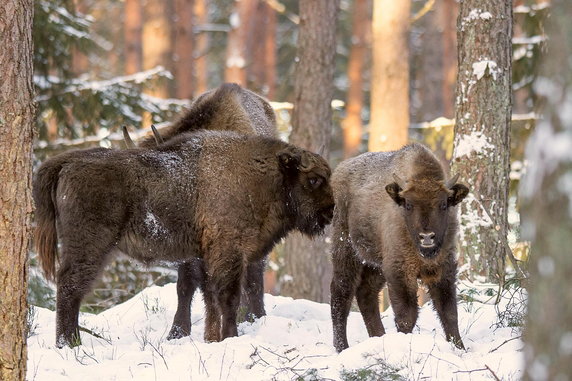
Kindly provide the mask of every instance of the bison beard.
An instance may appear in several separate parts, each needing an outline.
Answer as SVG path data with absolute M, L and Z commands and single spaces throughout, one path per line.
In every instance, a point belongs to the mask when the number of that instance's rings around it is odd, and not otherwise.
M 58 346 L 79 344 L 78 317 L 81 300 L 113 253 L 118 250 L 145 263 L 157 261 L 184 262 L 196 256 L 203 260 L 204 272 L 183 275 L 199 281 L 202 273 L 209 277 L 206 286 L 207 316 L 206 339 L 214 341 L 237 335 L 236 315 L 240 292 L 240 283 L 245 271 L 244 264 L 262 260 L 272 246 L 290 231 L 296 229 L 311 234 L 319 234 L 330 220 L 333 212 L 333 195 L 329 184 L 330 170 L 324 159 L 317 155 L 272 138 L 242 135 L 229 132 L 203 131 L 176 137 L 154 149 L 107 150 L 97 149 L 65 153 L 48 160 L 39 169 L 33 181 L 33 193 L 37 208 L 36 243 L 42 265 L 48 279 L 56 278 L 57 288 L 56 319 L 56 342 Z M 58 270 L 56 276 L 57 242 L 61 244 Z
M 391 304 L 395 313 L 395 320 L 398 332 L 412 333 L 418 315 L 417 296 L 418 278 L 426 285 L 445 332 L 446 339 L 453 342 L 457 347 L 464 349 L 458 328 L 456 294 L 456 239 L 458 225 L 455 206 L 468 194 L 468 187 L 456 183 L 457 177 L 445 182 L 445 172 L 438 160 L 427 148 L 419 144 L 413 144 L 393 152 L 368 153 L 345 161 L 337 167 L 332 178 L 336 207 L 333 223 L 333 240 L 332 257 L 334 273 L 331 285 L 331 306 L 334 345 L 338 352 L 348 347 L 346 326 L 352 300 L 355 296 L 369 335 L 381 337 L 385 332 L 379 313 L 378 294 L 387 282 Z

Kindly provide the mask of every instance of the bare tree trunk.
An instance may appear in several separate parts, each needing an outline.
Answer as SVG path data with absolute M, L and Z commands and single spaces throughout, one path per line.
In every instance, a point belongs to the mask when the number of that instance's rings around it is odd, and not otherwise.
M 268 99 L 272 100 L 275 98 L 276 86 L 277 59 L 276 54 L 277 15 L 275 9 L 274 9 L 267 5 L 266 8 L 266 17 L 267 21 L 266 25 L 265 44 L 265 67 L 266 71 L 265 76 L 265 90 L 264 94 Z
M 457 42 L 456 33 L 456 26 L 455 21 L 458 14 L 458 4 L 456 0 L 445 0 L 437 3 L 438 11 L 440 15 L 440 24 L 442 25 L 443 35 L 442 41 L 443 47 L 443 75 L 442 92 L 443 106 L 444 110 L 443 115 L 448 118 L 453 118 L 455 113 L 455 85 L 457 72 L 456 57 L 456 46 Z
M 235 0 L 233 13 L 231 14 L 230 21 L 231 30 L 229 31 L 227 39 L 227 52 L 225 70 L 225 82 L 233 82 L 243 86 L 247 86 L 247 74 L 246 67 L 248 63 L 247 49 L 249 24 L 253 13 L 254 5 L 254 0 Z
M 349 83 L 346 106 L 346 117 L 342 123 L 344 142 L 344 158 L 348 158 L 359 153 L 363 133 L 361 112 L 362 113 L 364 95 L 363 90 L 363 74 L 368 48 L 367 39 L 368 29 L 371 25 L 368 9 L 369 2 L 366 0 L 355 0 L 353 9 L 352 26 L 351 46 L 347 72 Z
M 32 147 L 35 108 L 34 104 L 32 28 L 34 4 L 32 0 L 3 0 L 0 4 L 0 89 L 0 177 L 2 181 L 0 188 L 0 379 L 4 381 L 25 380 L 27 351 L 26 342 L 27 290 L 27 258 L 29 239 L 30 219 L 32 211 L 31 191 Z
M 267 77 L 269 73 L 274 77 L 275 65 L 275 29 L 276 25 L 275 21 L 275 11 L 264 0 L 256 0 L 251 15 L 251 19 L 248 24 L 247 39 L 247 46 L 246 50 L 248 66 L 247 71 L 247 81 L 249 89 L 267 96 L 269 91 L 269 82 L 270 78 Z
M 572 128 L 569 111 L 572 107 L 572 29 L 569 16 L 572 11 L 572 4 L 567 0 L 552 0 L 551 15 L 547 23 L 548 45 L 536 86 L 545 104 L 542 111 L 543 116 L 528 143 L 526 154 L 530 167 L 520 185 L 520 195 L 524 198 L 522 225 L 524 237 L 532 241 L 529 270 L 530 274 L 528 293 L 528 314 L 524 335 L 526 346 L 524 353 L 526 370 L 523 380 L 568 380 L 572 374 L 572 324 L 572 294 L 569 287 L 572 270 L 572 257 L 569 252 L 572 245 L 572 147 Z
M 469 267 L 470 275 L 482 275 L 489 281 L 502 282 L 505 270 L 506 247 L 504 243 L 508 228 L 507 216 L 510 162 L 510 147 L 512 38 L 512 0 L 463 0 L 460 4 L 460 12 L 458 20 L 458 59 L 459 63 L 456 100 L 456 120 L 453 159 L 453 172 L 460 174 L 462 180 L 468 184 L 471 191 L 466 201 L 461 204 L 461 253 Z
M 194 55 L 195 63 L 195 97 L 205 92 L 209 88 L 208 81 L 207 56 L 206 55 L 209 43 L 208 38 L 208 34 L 205 32 L 201 32 L 196 36 L 195 43 L 195 51 Z M 194 0 L 194 13 L 196 25 L 203 25 L 209 22 L 208 21 L 207 0 Z
M 142 70 L 143 57 L 142 42 L 143 10 L 141 0 L 125 0 L 124 17 L 125 58 L 125 74 L 132 74 Z
M 172 8 L 172 1 L 150 0 L 146 0 L 144 11 L 145 21 L 143 29 L 143 69 L 148 70 L 160 65 L 172 72 L 172 55 L 173 51 L 172 44 L 171 15 L 173 15 Z M 153 89 L 149 91 L 152 95 L 163 98 L 168 98 L 171 96 L 170 85 L 164 81 L 159 84 L 155 85 Z
M 298 60 L 295 78 L 295 97 L 293 115 L 293 128 L 290 138 L 290 142 L 301 147 L 317 152 L 324 146 L 324 156 L 327 157 L 329 151 L 332 123 L 331 101 L 333 97 L 333 89 L 336 25 L 339 0 L 300 0 L 300 28 L 298 40 Z M 304 298 L 321 302 L 329 301 L 329 284 L 331 277 L 331 263 L 329 259 L 329 247 L 323 238 L 317 238 L 311 241 L 297 232 L 288 238 L 285 247 L 285 273 L 291 277 L 282 287 L 282 294 L 298 298 Z
M 175 0 L 175 24 L 174 47 L 174 57 L 175 65 L 174 71 L 175 81 L 175 96 L 180 99 L 192 99 L 194 88 L 194 68 L 193 47 L 194 43 L 193 28 L 194 22 L 193 18 L 194 8 L 194 0 Z
M 371 109 L 369 147 L 369 151 L 381 151 L 398 149 L 407 143 L 409 122 L 409 71 L 408 54 L 411 1 L 378 0 L 374 2 L 373 15 L 373 64 L 371 88 Z

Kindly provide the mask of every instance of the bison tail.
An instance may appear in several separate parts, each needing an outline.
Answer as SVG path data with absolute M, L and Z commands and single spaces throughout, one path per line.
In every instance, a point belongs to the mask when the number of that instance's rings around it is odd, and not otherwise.
M 39 168 L 36 176 L 33 181 L 33 195 L 36 208 L 35 214 L 36 224 L 34 239 L 35 245 L 44 274 L 48 281 L 55 281 L 55 272 L 57 256 L 56 206 L 54 202 L 59 173 L 61 169 L 61 163 L 52 161 L 48 161 Z

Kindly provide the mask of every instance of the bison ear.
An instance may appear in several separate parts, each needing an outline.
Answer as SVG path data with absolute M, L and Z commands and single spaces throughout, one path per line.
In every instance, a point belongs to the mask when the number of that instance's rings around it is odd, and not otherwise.
M 394 183 L 388 184 L 385 188 L 390 197 L 400 206 L 403 206 L 405 202 L 405 199 L 398 193 L 403 190 L 401 188 L 395 181 Z
M 457 183 L 450 188 L 451 195 L 448 198 L 448 205 L 451 206 L 455 206 L 459 203 L 468 195 L 469 191 L 468 187 L 462 184 L 458 183 Z
M 281 167 L 285 170 L 293 170 L 297 169 L 298 165 L 299 165 L 301 160 L 300 153 L 295 151 L 291 149 L 286 149 L 276 153 Z

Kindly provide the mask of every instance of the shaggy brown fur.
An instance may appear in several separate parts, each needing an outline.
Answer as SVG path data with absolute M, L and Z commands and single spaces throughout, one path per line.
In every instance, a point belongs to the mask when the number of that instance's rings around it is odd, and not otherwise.
M 339 352 L 348 347 L 346 328 L 351 302 L 355 295 L 370 336 L 382 336 L 385 332 L 380 318 L 377 295 L 387 282 L 398 331 L 408 333 L 412 331 L 417 319 L 417 284 L 418 278 L 427 286 L 448 340 L 463 349 L 463 345 L 458 329 L 455 281 L 456 277 L 456 238 L 458 227 L 455 206 L 468 194 L 468 188 L 461 184 L 446 184 L 444 170 L 436 157 L 425 147 L 419 144 L 413 144 L 393 152 L 367 153 L 345 161 L 337 167 L 332 178 L 336 205 L 333 223 L 333 261 L 334 273 L 331 285 L 331 307 L 334 335 L 334 345 Z
M 222 320 L 210 317 L 215 323 L 206 334 L 208 340 L 215 341 L 236 335 L 236 312 L 245 264 L 261 260 L 275 243 L 294 228 L 308 235 L 320 234 L 333 215 L 333 195 L 329 184 L 330 168 L 320 156 L 272 138 L 249 136 L 228 132 L 202 131 L 177 137 L 154 149 L 105 150 L 99 149 L 66 153 L 48 160 L 39 169 L 33 183 L 33 192 L 37 210 L 39 256 L 48 278 L 54 278 L 55 270 L 56 242 L 58 237 L 61 244 L 57 283 L 56 338 L 58 346 L 79 344 L 78 315 L 81 301 L 108 259 L 118 250 L 145 263 L 158 261 L 183 262 L 195 257 L 203 259 L 212 303 L 206 314 L 222 315 Z
M 161 133 L 161 137 L 167 141 L 183 133 L 204 130 L 232 131 L 243 134 L 275 137 L 277 133 L 276 120 L 273 109 L 267 101 L 255 93 L 232 83 L 225 83 L 219 87 L 204 93 L 195 100 L 188 111 L 174 124 Z M 191 330 L 190 308 L 195 290 L 198 286 L 203 293 L 204 298 L 207 303 L 207 309 L 211 308 L 208 302 L 213 299 L 208 293 L 207 283 L 208 279 L 203 273 L 204 266 L 201 259 L 195 258 L 188 262 L 182 263 L 178 266 L 178 277 L 177 284 L 178 304 L 172 327 L 168 335 L 168 339 L 180 338 L 189 335 Z M 248 264 L 242 284 L 241 307 L 246 313 L 248 318 L 258 318 L 265 315 L 263 299 L 264 291 L 263 276 L 267 261 L 263 259 Z M 153 137 L 148 137 L 140 143 L 140 147 L 155 147 L 158 141 L 156 133 Z M 207 319 L 206 324 L 206 332 L 217 329 L 211 327 L 215 327 L 220 324 L 213 314 L 208 314 L 214 321 Z

